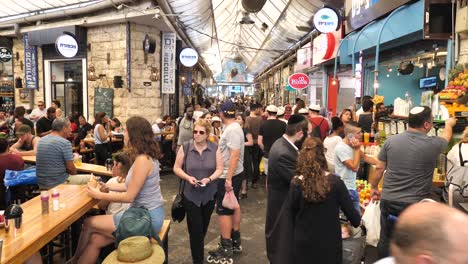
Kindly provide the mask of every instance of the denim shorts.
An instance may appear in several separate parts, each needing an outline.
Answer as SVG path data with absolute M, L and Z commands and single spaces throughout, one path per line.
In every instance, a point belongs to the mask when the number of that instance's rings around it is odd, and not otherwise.
M 152 227 L 157 235 L 163 225 L 164 219 L 164 211 L 163 206 L 161 206 L 154 209 L 150 210 L 149 211 L 151 217 Z M 120 222 L 120 220 L 122 216 L 125 211 L 121 211 L 113 215 L 114 224 L 116 228 L 117 228 Z
M 355 190 L 348 190 L 349 194 L 350 197 L 354 207 L 360 215 L 361 214 L 360 201 L 358 192 Z

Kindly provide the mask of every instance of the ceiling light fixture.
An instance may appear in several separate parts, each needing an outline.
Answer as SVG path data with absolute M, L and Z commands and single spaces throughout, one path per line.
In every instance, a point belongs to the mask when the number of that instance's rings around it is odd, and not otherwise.
M 240 24 L 245 25 L 250 25 L 255 23 L 250 17 L 249 13 L 245 12 L 243 12 L 243 16 L 241 20 L 242 21 L 239 21 Z
M 268 25 L 264 22 L 263 21 L 261 29 L 264 33 L 268 28 Z

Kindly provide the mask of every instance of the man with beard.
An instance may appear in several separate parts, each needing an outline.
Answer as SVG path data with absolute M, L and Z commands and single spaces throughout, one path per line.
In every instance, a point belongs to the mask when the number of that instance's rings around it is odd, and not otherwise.
M 296 113 L 289 118 L 285 134 L 274 143 L 271 148 L 269 154 L 269 159 L 267 181 L 267 210 L 265 230 L 266 237 L 267 255 L 271 263 L 272 262 L 278 245 L 275 244 L 282 241 L 277 241 L 272 237 L 275 227 L 275 223 L 283 203 L 286 197 L 290 187 L 290 181 L 295 176 L 296 164 L 299 149 L 304 141 L 311 132 L 312 127 L 308 120 L 302 115 Z
M 176 139 L 173 142 L 173 151 L 174 149 L 176 154 L 177 153 L 180 147 L 185 143 L 193 139 L 194 118 L 193 117 L 194 113 L 194 109 L 190 105 L 186 110 L 184 117 L 180 118 L 177 124 L 175 132 Z
M 56 117 L 56 109 L 53 107 L 49 107 L 47 110 L 47 114 L 38 120 L 36 124 L 36 130 L 37 134 L 39 137 L 43 137 L 51 133 L 52 131 L 52 124 L 54 120 Z

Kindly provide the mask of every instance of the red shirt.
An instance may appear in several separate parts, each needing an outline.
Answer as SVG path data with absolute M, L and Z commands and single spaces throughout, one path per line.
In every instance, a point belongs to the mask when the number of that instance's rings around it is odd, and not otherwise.
M 323 117 L 319 116 L 310 118 L 310 116 L 309 119 L 312 124 L 312 128 L 313 128 L 320 125 L 322 140 L 323 141 L 328 134 L 329 130 L 330 130 L 328 122 L 328 120 Z M 323 123 L 322 121 L 323 119 Z
M 3 181 L 5 174 L 5 170 L 12 170 L 19 171 L 24 169 L 24 162 L 21 156 L 15 154 L 10 153 L 5 155 L 0 155 L 0 179 L 3 186 Z

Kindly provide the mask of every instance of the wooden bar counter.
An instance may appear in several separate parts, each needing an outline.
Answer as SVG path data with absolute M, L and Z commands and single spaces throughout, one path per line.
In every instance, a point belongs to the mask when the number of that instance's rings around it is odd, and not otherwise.
M 80 173 L 92 173 L 96 175 L 112 177 L 112 171 L 107 171 L 106 167 L 104 166 L 94 164 L 86 163 L 82 163 L 82 165 L 80 166 L 76 166 L 77 171 Z M 25 163 L 34 164 L 36 163 L 36 156 L 24 156 L 22 157 Z
M 4 228 L 0 229 L 0 236 L 3 240 L 3 247 L 1 261 L 2 264 L 11 263 L 22 263 L 43 247 L 94 206 L 98 202 L 87 195 L 86 185 L 60 185 L 56 188 L 60 191 L 60 201 L 61 207 L 59 211 L 52 211 L 52 201 L 49 197 L 49 214 L 42 215 L 40 195 L 21 205 L 23 211 L 23 215 L 21 228 L 15 231 L 14 222 L 10 227 L 8 234 Z

